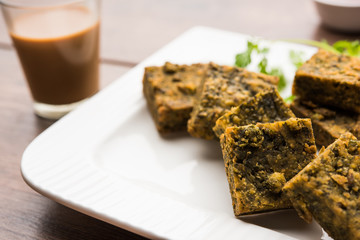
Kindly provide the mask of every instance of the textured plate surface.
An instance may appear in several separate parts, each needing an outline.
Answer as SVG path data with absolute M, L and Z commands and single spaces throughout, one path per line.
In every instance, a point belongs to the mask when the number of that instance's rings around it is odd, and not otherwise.
M 142 77 L 144 67 L 150 65 L 161 65 L 166 61 L 186 64 L 211 61 L 221 64 L 233 65 L 235 54 L 245 50 L 247 40 L 250 36 L 204 27 L 195 27 L 186 32 L 124 75 L 94 97 L 45 131 L 30 144 L 24 153 L 21 168 L 24 179 L 33 189 L 50 198 L 69 207 L 112 224 L 151 238 L 182 239 L 240 239 L 279 239 L 321 239 L 321 230 L 315 223 L 308 225 L 298 218 L 295 212 L 291 210 L 259 215 L 236 220 L 233 215 L 230 197 L 219 144 L 214 141 L 206 141 L 192 138 L 186 135 L 176 135 L 166 138 L 159 136 L 148 111 L 142 93 Z M 283 68 L 288 79 L 292 79 L 295 69 L 289 61 L 289 50 L 302 50 L 307 58 L 317 51 L 313 48 L 282 42 L 269 42 L 271 49 L 269 57 L 269 64 Z M 290 95 L 291 82 L 281 94 L 285 97 Z

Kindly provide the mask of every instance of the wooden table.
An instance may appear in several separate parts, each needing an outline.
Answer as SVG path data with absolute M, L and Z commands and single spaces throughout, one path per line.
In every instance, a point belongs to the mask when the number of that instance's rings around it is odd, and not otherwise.
M 182 0 L 177 1 L 155 0 L 103 0 L 102 8 L 101 45 L 101 86 L 104 87 L 109 83 L 122 75 L 132 67 L 189 28 L 198 25 L 202 25 L 254 35 L 272 39 L 292 39 L 296 38 L 320 40 L 326 38 L 330 43 L 342 39 L 358 39 L 360 35 L 347 35 L 329 31 L 321 25 L 314 6 L 312 0 L 274 0 L 270 1 L 260 0 Z M 31 98 L 15 52 L 7 33 L 2 17 L 0 17 L 0 183 L 0 239 L 144 239 L 141 237 L 65 207 L 36 193 L 24 183 L 20 173 L 20 163 L 23 151 L 32 140 L 53 123 L 35 116 L 32 110 Z

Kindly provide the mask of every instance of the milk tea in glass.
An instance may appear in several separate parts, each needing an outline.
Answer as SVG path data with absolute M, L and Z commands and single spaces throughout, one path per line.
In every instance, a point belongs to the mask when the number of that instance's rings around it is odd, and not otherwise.
M 1 1 L 1 6 L 10 35 L 19 58 L 34 102 L 34 110 L 37 115 L 50 119 L 58 119 L 76 107 L 99 90 L 99 0 L 62 1 L 46 0 L 30 1 L 32 0 L 12 1 Z

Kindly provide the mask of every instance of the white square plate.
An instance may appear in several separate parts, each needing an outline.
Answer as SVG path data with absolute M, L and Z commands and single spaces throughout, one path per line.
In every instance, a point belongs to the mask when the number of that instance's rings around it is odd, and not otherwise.
M 184 134 L 175 135 L 168 138 L 160 137 L 147 110 L 145 100 L 142 94 L 142 78 L 145 65 L 162 65 L 166 61 L 185 64 L 212 61 L 219 64 L 234 65 L 235 54 L 245 50 L 247 41 L 250 36 L 203 27 L 194 27 L 135 67 L 73 112 L 69 114 L 45 131 L 30 144 L 24 153 L 21 168 L 24 179 L 33 189 L 50 198 L 69 207 L 94 217 L 150 238 L 187 239 L 320 239 L 322 230 L 316 223 L 308 225 L 298 218 L 294 210 L 275 212 L 246 218 L 239 220 L 234 217 L 219 142 L 196 139 Z M 267 42 L 272 45 L 268 60 L 272 66 L 282 66 L 288 79 L 292 79 L 295 71 L 289 59 L 290 49 L 304 51 L 305 57 L 309 57 L 317 50 L 310 47 L 282 42 Z M 285 97 L 290 95 L 291 81 L 281 94 Z

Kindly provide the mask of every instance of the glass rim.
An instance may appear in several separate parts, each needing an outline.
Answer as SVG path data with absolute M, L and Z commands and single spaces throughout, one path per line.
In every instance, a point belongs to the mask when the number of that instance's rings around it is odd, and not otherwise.
M 55 8 L 64 7 L 88 1 L 90 0 L 67 0 L 62 2 L 57 1 L 52 3 L 52 4 L 47 1 L 43 1 L 43 3 L 34 4 L 34 2 L 24 1 L 20 3 L 15 1 L 4 0 L 0 0 L 0 6 L 17 9 L 31 9 L 38 10 Z M 96 1 L 100 1 L 98 0 L 93 0 Z

